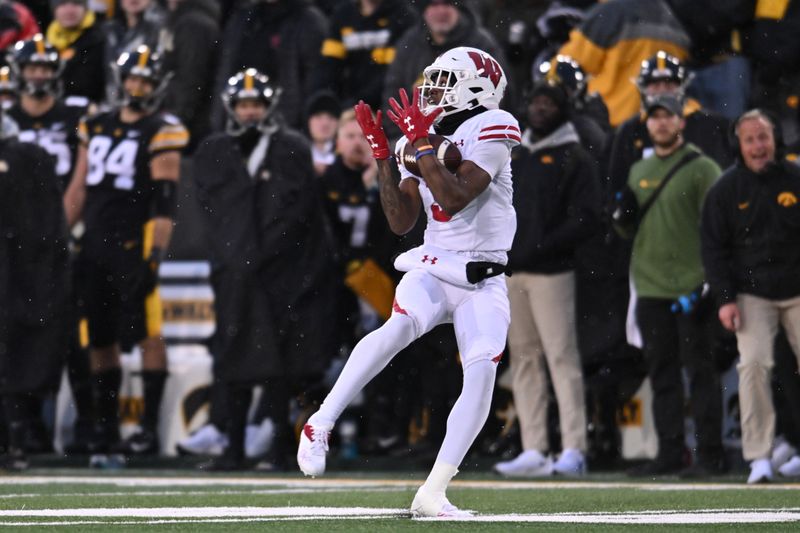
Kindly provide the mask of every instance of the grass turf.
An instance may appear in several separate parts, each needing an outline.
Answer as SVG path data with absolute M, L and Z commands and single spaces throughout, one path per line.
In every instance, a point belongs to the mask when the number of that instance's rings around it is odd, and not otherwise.
M 337 475 L 323 478 L 326 483 L 304 483 L 300 477 L 236 476 L 234 484 L 228 476 L 187 475 L 186 471 L 168 472 L 125 471 L 86 478 L 86 483 L 68 479 L 63 475 L 76 476 L 76 471 L 33 471 L 29 474 L 40 478 L 21 476 L 0 478 L 0 527 L 23 523 L 32 524 L 30 529 L 53 531 L 304 531 L 495 531 L 524 530 L 549 531 L 781 531 L 800 530 L 800 523 L 657 525 L 522 523 L 486 523 L 422 522 L 401 518 L 282 520 L 264 521 L 258 517 L 237 519 L 233 522 L 217 522 L 201 518 L 175 518 L 173 523 L 147 523 L 148 518 L 79 516 L 75 517 L 15 517 L 3 515 L 2 511 L 42 509 L 257 507 L 354 507 L 406 509 L 425 474 L 370 473 L 355 479 L 372 485 L 366 487 L 344 479 L 336 486 Z M 776 486 L 761 490 L 732 483 L 740 478 L 722 478 L 723 486 L 713 490 L 685 490 L 693 486 L 666 483 L 628 486 L 628 479 L 612 475 L 589 477 L 597 486 L 546 483 L 532 484 L 524 488 L 511 488 L 494 477 L 470 475 L 465 480 L 478 482 L 469 487 L 456 483 L 448 492 L 450 499 L 460 507 L 475 510 L 482 515 L 495 514 L 571 513 L 584 512 L 686 511 L 716 509 L 797 509 L 800 505 L 800 485 Z M 615 481 L 626 486 L 615 487 Z

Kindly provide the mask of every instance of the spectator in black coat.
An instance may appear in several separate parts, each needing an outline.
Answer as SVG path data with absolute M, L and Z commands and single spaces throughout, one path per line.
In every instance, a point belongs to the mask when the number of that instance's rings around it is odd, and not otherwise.
M 220 15 L 218 3 L 214 0 L 169 0 L 168 5 L 169 11 L 159 42 L 159 49 L 164 61 L 164 68 L 174 74 L 167 87 L 164 106 L 177 116 L 190 131 L 191 140 L 188 151 L 193 151 L 195 145 L 210 132 L 209 114 L 214 97 L 213 90 L 213 83 L 220 32 L 218 21 Z
M 214 469 L 238 469 L 243 467 L 245 426 L 253 385 L 264 385 L 266 415 L 275 422 L 275 432 L 271 454 L 265 466 L 273 470 L 286 468 L 285 455 L 292 434 L 288 426 L 288 406 L 291 391 L 322 377 L 333 353 L 331 328 L 335 321 L 335 285 L 318 196 L 313 187 L 314 173 L 309 145 L 301 135 L 283 126 L 269 110 L 276 108 L 276 88 L 253 68 L 238 74 L 228 86 L 226 108 L 232 110 L 228 132 L 212 134 L 200 144 L 195 155 L 194 175 L 205 216 L 211 261 L 217 323 L 214 353 L 216 377 L 227 384 L 229 446 L 222 458 L 207 466 Z M 252 85 L 259 96 L 240 96 L 246 85 Z
M 394 60 L 396 53 L 395 44 L 400 37 L 417 19 L 415 11 L 403 0 L 356 0 L 342 3 L 332 15 L 330 33 L 323 43 L 318 77 L 316 85 L 317 89 L 333 89 L 344 107 L 351 107 L 361 99 L 375 108 L 382 104 L 383 83 L 388 67 Z
M 242 69 L 255 68 L 266 75 L 283 89 L 280 111 L 287 125 L 295 129 L 302 129 L 305 118 L 304 111 L 305 102 L 313 92 L 313 78 L 320 59 L 320 50 L 327 31 L 327 22 L 323 14 L 306 0 L 282 0 L 266 1 L 262 0 L 242 4 L 231 16 L 223 32 L 222 45 L 216 83 L 217 90 L 222 91 L 228 78 Z M 223 114 L 221 106 L 217 106 L 212 117 L 214 129 L 222 128 Z
M 57 48 L 64 63 L 64 68 L 61 75 L 65 96 L 84 96 L 96 104 L 104 101 L 106 97 L 105 35 L 93 12 L 88 9 L 86 0 L 54 0 L 54 18 L 47 30 L 46 37 L 48 42 Z
M 4 169 L 0 174 L 0 303 L 0 396 L 8 432 L 7 456 L 1 459 L 3 469 L 20 470 L 26 468 L 25 445 L 37 405 L 43 395 L 57 390 L 66 353 L 67 309 L 69 286 L 66 227 L 59 183 L 55 174 L 54 159 L 43 149 L 33 143 L 20 143 L 14 139 L 0 139 L 0 156 Z
M 517 230 L 509 257 L 509 267 L 515 275 L 507 279 L 511 317 L 508 340 L 514 397 L 519 419 L 523 451 L 515 460 L 495 464 L 495 470 L 506 476 L 548 476 L 555 473 L 574 476 L 586 474 L 587 431 L 583 379 L 577 342 L 575 308 L 575 251 L 578 245 L 590 237 L 595 229 L 599 210 L 599 189 L 591 156 L 581 146 L 577 131 L 568 118 L 568 95 L 563 83 L 544 80 L 535 85 L 529 100 L 527 117 L 529 126 L 523 134 L 521 147 L 515 150 L 512 165 Z M 547 432 L 547 370 L 550 376 L 557 399 L 563 450 L 554 465 L 545 455 L 550 450 Z

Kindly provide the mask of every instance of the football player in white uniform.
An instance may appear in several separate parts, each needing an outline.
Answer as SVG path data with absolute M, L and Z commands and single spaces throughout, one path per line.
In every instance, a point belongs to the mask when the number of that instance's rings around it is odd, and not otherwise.
M 428 217 L 423 245 L 399 256 L 394 266 L 406 273 L 397 288 L 392 315 L 383 326 L 365 337 L 355 348 L 336 383 L 318 411 L 311 416 L 302 433 L 297 458 L 303 473 L 313 476 L 324 474 L 328 437 L 335 422 L 356 394 L 405 347 L 440 323 L 453 322 L 464 372 L 463 389 L 449 416 L 446 435 L 431 473 L 418 491 L 410 508 L 413 516 L 454 517 L 470 514 L 451 505 L 445 495 L 447 485 L 488 417 L 497 366 L 505 346 L 510 317 L 505 280 L 502 276 L 515 231 L 510 164 L 511 149 L 521 141 L 518 123 L 511 114 L 498 109 L 508 80 L 493 57 L 477 48 L 458 47 L 441 54 L 424 72 L 424 82 L 410 102 L 404 90 L 400 90 L 400 103 L 391 98 L 389 116 L 406 135 L 396 146 L 399 154 L 407 142 L 414 146 L 421 179 L 391 161 L 388 141 L 381 125 L 381 111 L 374 117 L 369 106 L 361 101 L 356 107 L 358 121 L 378 163 L 381 202 L 390 227 L 396 234 L 406 234 L 415 224 L 422 208 Z M 435 157 L 428 138 L 429 132 L 443 135 L 461 149 L 462 162 L 453 174 Z

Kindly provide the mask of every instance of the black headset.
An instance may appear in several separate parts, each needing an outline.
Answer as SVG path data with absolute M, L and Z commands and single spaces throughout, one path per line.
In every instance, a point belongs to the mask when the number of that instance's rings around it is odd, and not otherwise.
M 736 150 L 736 159 L 741 162 L 742 161 L 740 144 L 738 134 L 738 128 L 743 121 L 755 118 L 763 118 L 772 126 L 773 136 L 775 144 L 775 156 L 776 162 L 784 157 L 785 146 L 782 131 L 780 123 L 772 112 L 762 108 L 755 108 L 745 112 L 732 122 L 728 130 L 729 144 Z

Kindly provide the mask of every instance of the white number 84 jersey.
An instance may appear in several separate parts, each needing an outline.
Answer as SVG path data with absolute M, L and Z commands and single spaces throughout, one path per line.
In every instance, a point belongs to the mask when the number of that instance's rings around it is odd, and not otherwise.
M 428 221 L 423 243 L 451 251 L 504 252 L 510 250 L 516 229 L 516 217 L 512 202 L 513 189 L 511 176 L 510 153 L 512 148 L 520 143 L 520 130 L 517 120 L 509 113 L 502 110 L 488 110 L 464 121 L 453 134 L 445 136 L 460 149 L 463 161 L 469 160 L 487 172 L 492 179 L 488 187 L 463 209 L 451 217 L 437 204 L 425 181 L 408 172 L 402 164 L 398 164 L 402 179 L 418 179 L 421 198 Z M 408 139 L 404 137 L 396 143 L 396 154 L 401 154 Z M 397 155 L 397 162 L 402 159 Z

